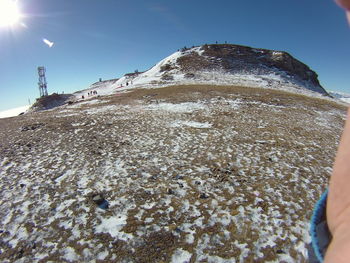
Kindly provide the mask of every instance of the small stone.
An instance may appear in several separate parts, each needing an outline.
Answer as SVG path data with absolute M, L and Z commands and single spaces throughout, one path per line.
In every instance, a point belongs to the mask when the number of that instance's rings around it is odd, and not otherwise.
M 27 185 L 24 184 L 20 184 L 20 187 L 23 188 Z
M 98 194 L 99 195 L 96 195 L 91 199 L 95 202 L 98 207 L 105 210 L 109 208 L 109 204 L 108 202 L 102 195 Z
M 174 194 L 174 191 L 170 188 L 168 188 L 167 191 L 168 194 L 170 195 Z
M 18 253 L 17 257 L 18 259 L 23 257 L 24 255 L 24 251 L 22 247 Z
M 176 227 L 175 230 L 175 232 L 179 233 L 182 232 L 180 228 Z
M 105 210 L 109 208 L 109 204 L 107 200 L 103 200 L 102 202 L 98 204 L 98 207 Z
M 279 249 L 275 252 L 278 254 L 285 254 L 285 252 L 283 250 Z
M 150 180 L 155 181 L 157 180 L 157 176 L 156 175 L 152 175 L 150 178 Z
M 175 178 L 176 179 L 178 180 L 182 180 L 184 177 L 180 175 L 176 175 Z
M 96 195 L 93 197 L 93 201 L 95 201 L 95 202 L 99 200 L 103 199 L 101 195 Z
M 196 186 L 197 185 L 200 185 L 202 183 L 199 181 L 195 181 Z
M 206 199 L 210 197 L 206 194 L 204 193 L 201 193 L 200 196 L 201 199 Z

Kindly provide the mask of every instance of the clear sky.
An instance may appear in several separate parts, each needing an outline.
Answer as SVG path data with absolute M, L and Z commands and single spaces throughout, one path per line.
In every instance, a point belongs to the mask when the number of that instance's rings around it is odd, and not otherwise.
M 220 0 L 214 1 L 126 0 L 18 0 L 18 4 L 23 15 L 21 19 L 22 24 L 9 27 L 0 27 L 0 110 L 26 105 L 29 98 L 32 102 L 39 96 L 37 66 L 45 66 L 47 70 L 48 92 L 73 92 L 87 87 L 100 78 L 105 79 L 117 78 L 129 72 L 146 70 L 162 59 L 184 46 L 200 45 L 206 43 L 225 42 L 269 49 L 284 50 L 305 63 L 318 73 L 321 84 L 326 89 L 346 92 L 350 93 L 350 29 L 346 21 L 344 12 L 334 4 L 332 0 Z M 43 42 L 44 38 L 55 43 L 51 48 Z

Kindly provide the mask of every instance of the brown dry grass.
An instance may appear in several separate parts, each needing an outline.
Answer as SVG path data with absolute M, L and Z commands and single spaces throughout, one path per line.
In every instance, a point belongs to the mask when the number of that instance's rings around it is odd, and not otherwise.
M 325 169 L 332 164 L 344 119 L 345 107 L 330 101 L 277 91 L 238 87 L 194 85 L 190 86 L 176 86 L 158 89 L 144 89 L 102 98 L 100 105 L 83 105 L 76 110 L 77 115 L 63 116 L 59 110 L 38 113 L 6 119 L 0 119 L 0 152 L 4 167 L 14 166 L 2 172 L 0 197 L 5 198 L 10 190 L 15 199 L 24 191 L 31 204 L 28 209 L 34 211 L 42 199 L 51 201 L 50 211 L 43 210 L 26 221 L 25 226 L 29 233 L 41 233 L 41 228 L 51 234 L 43 240 L 32 239 L 20 242 L 16 247 L 11 247 L 6 240 L 12 235 L 10 228 L 0 234 L 3 241 L 0 247 L 5 252 L 0 255 L 2 261 L 12 261 L 26 257 L 30 262 L 39 252 L 48 254 L 42 261 L 62 260 L 62 249 L 69 244 L 84 261 L 82 250 L 91 246 L 70 239 L 72 231 L 59 225 L 61 220 L 56 219 L 48 225 L 44 225 L 63 200 L 76 200 L 66 207 L 67 215 L 82 233 L 81 239 L 108 250 L 106 261 L 169 262 L 175 250 L 181 248 L 193 254 L 190 262 L 199 262 L 200 253 L 239 260 L 241 251 L 233 242 L 246 243 L 250 251 L 245 258 L 244 262 L 260 262 L 279 259 L 277 251 L 283 250 L 302 263 L 307 260 L 298 253 L 288 235 L 292 234 L 302 241 L 302 236 L 292 231 L 296 220 L 308 220 L 314 203 L 328 182 L 329 174 Z M 94 226 L 99 223 L 99 215 L 91 199 L 91 194 L 102 193 L 108 200 L 117 201 L 125 199 L 134 205 L 127 210 L 127 223 L 121 231 L 134 235 L 137 240 L 133 243 L 113 239 L 109 234 L 93 233 Z M 240 218 L 239 206 L 261 208 L 261 213 L 272 218 L 272 211 L 279 211 L 286 239 L 277 239 L 275 247 L 267 247 L 261 250 L 263 257 L 258 257 L 254 248 L 260 232 L 248 216 L 241 218 L 240 224 L 233 222 L 226 226 L 219 223 L 210 223 L 213 217 L 225 218 L 228 210 L 230 216 Z M 144 107 L 162 102 L 173 103 L 196 102 L 202 100 L 211 108 L 210 115 L 202 111 L 172 115 L 161 111 L 149 112 Z M 113 181 L 113 175 L 106 191 L 98 189 L 99 177 L 103 176 L 109 160 L 114 161 L 123 157 L 127 177 Z M 191 127 L 180 130 L 170 130 L 165 124 L 177 119 L 211 123 L 213 128 L 206 131 L 208 137 L 202 138 L 203 130 Z M 87 174 L 73 174 L 71 181 L 63 180 L 59 185 L 55 181 L 70 168 L 97 175 L 84 186 L 90 192 L 83 194 L 78 186 L 79 179 Z M 117 111 L 91 115 L 83 111 L 110 105 L 130 106 L 122 115 L 130 118 L 120 119 Z M 3 200 L 0 204 L 4 218 L 6 211 L 13 211 L 13 218 L 20 217 L 22 201 L 14 202 L 8 207 L 9 200 Z M 187 233 L 180 227 L 192 223 L 193 244 L 186 242 Z M 118 203 L 102 216 L 111 217 L 126 207 Z M 331 124 L 326 127 L 313 122 L 322 112 Z M 240 107 L 234 110 L 227 105 L 229 99 L 242 101 Z M 201 252 L 197 248 L 206 236 L 209 241 L 208 246 Z M 172 152 L 175 143 L 187 142 L 180 152 Z M 153 207 L 145 210 L 141 216 L 137 216 L 145 203 L 156 203 Z M 23 178 L 33 182 L 42 180 L 40 184 L 27 182 L 23 188 L 19 185 Z M 80 215 L 87 215 L 87 224 L 83 225 L 79 222 Z M 261 192 L 261 200 L 255 204 L 256 196 L 253 191 Z M 133 181 L 126 190 L 123 186 L 128 177 Z M 45 242 L 57 243 L 57 248 L 45 246 Z M 193 223 L 199 218 L 203 218 L 202 227 Z M 192 205 L 184 212 L 184 199 Z M 193 167 L 206 167 L 205 172 L 196 171 Z M 26 171 L 22 169 L 24 163 L 32 164 Z M 171 200 L 168 206 L 162 205 L 161 200 Z M 265 104 L 270 106 L 254 107 L 255 103 Z M 154 156 L 160 160 L 158 164 L 152 163 Z M 53 149 L 53 153 L 43 154 L 46 149 Z M 217 208 L 211 206 L 214 199 L 218 202 Z M 274 176 L 269 176 L 269 169 L 274 170 Z M 280 200 L 275 193 L 284 193 Z M 274 189 L 274 193 L 266 192 L 267 188 Z M 260 121 L 268 125 L 259 128 Z M 294 180 L 293 175 L 298 175 L 299 182 Z M 167 207 L 173 207 L 172 211 L 166 212 Z M 42 158 L 42 163 L 37 163 L 37 158 Z M 155 143 L 146 144 L 151 138 Z M 144 174 L 149 174 L 150 178 L 143 178 Z M 181 191 L 186 191 L 185 196 L 180 195 Z M 112 259 L 112 254 L 116 254 L 117 258 Z M 75 133 L 82 128 L 83 133 Z M 207 198 L 200 197 L 205 192 Z M 161 229 L 154 229 L 155 224 Z M 208 158 L 210 152 L 214 157 Z M 311 187 L 313 193 L 308 195 Z

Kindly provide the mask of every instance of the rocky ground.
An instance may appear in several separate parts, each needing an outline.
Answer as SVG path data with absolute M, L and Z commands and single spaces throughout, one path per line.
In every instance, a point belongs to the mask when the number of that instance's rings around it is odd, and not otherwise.
M 308 228 L 313 206 L 327 184 L 345 116 L 345 107 L 329 101 L 275 91 L 234 87 L 196 86 L 178 86 L 158 89 L 137 90 L 105 97 L 96 97 L 47 111 L 0 120 L 0 221 L 0 261 L 5 262 L 278 262 L 307 262 Z

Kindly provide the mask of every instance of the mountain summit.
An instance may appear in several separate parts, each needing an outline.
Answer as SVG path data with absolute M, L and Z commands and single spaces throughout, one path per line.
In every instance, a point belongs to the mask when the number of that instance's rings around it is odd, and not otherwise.
M 137 87 L 149 87 L 166 86 L 176 84 L 200 84 L 223 85 L 230 85 L 276 89 L 298 92 L 311 91 L 326 95 L 328 94 L 319 83 L 317 74 L 306 65 L 293 57 L 288 52 L 254 48 L 244 46 L 229 44 L 213 44 L 209 45 L 205 45 L 189 48 L 183 48 L 162 60 L 150 69 L 144 72 L 129 73 L 117 80 L 102 82 L 98 82 L 92 85 L 91 88 L 103 88 L 108 92 L 113 92 L 118 88 L 127 89 Z

